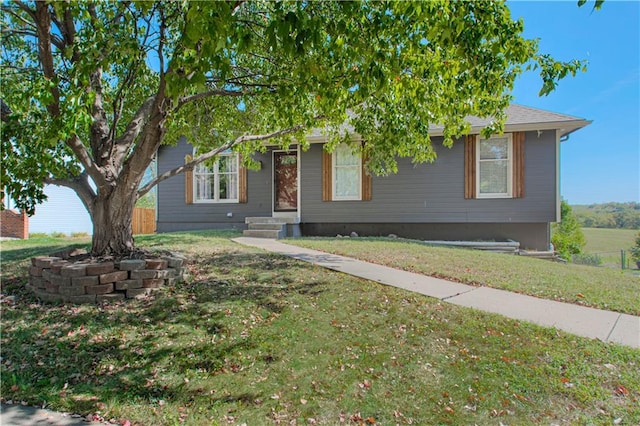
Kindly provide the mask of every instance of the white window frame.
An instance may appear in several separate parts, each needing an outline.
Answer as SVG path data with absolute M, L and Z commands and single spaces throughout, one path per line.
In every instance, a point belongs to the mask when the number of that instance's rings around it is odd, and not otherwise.
M 337 173 L 336 171 L 337 167 L 347 168 L 346 167 L 352 168 L 357 166 L 355 165 L 343 166 L 337 166 L 337 154 L 339 148 L 345 148 L 351 149 L 353 153 L 357 153 L 348 145 L 343 143 L 336 147 L 332 155 L 332 201 L 358 201 L 362 200 L 362 157 L 361 153 L 358 153 L 358 165 L 357 163 L 358 173 L 358 194 L 351 196 L 337 196 Z
M 208 172 L 199 172 L 196 167 L 193 170 L 193 202 L 205 204 L 214 203 L 218 204 L 233 203 L 239 203 L 239 154 L 229 151 L 224 151 L 218 155 L 212 169 L 207 168 Z M 236 185 L 236 191 L 235 189 L 236 198 L 230 199 L 220 199 L 220 175 L 218 169 L 219 162 L 217 160 L 223 157 L 232 157 L 235 159 L 236 167 L 236 177 L 235 181 Z M 214 180 L 214 191 L 213 198 L 203 199 L 197 198 L 198 176 L 205 175 L 209 176 L 213 174 Z M 196 154 L 194 151 L 194 158 Z
M 476 151 L 476 198 L 513 198 L 513 136 L 510 132 L 501 136 L 499 135 L 492 135 L 489 139 L 480 137 L 478 140 L 478 145 Z M 496 159 L 484 160 L 480 160 L 481 152 L 481 143 L 489 141 L 493 139 L 504 139 L 506 136 L 508 144 L 507 173 L 507 190 L 503 193 L 482 193 L 480 184 L 481 180 L 481 168 L 480 166 L 481 162 L 503 161 L 505 160 L 494 160 Z

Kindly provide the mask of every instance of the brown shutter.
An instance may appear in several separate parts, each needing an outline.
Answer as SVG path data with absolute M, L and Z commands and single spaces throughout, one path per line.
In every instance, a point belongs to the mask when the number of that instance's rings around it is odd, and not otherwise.
M 248 203 L 247 178 L 247 168 L 241 165 L 238 172 L 239 188 L 239 200 L 238 198 L 239 203 Z
M 185 180 L 185 203 L 188 204 L 193 204 L 193 172 L 192 170 L 188 170 L 184 172 Z
M 464 167 L 465 199 L 471 199 L 476 197 L 476 145 L 477 135 L 465 135 L 464 154 Z
M 367 158 L 363 151 L 362 158 L 362 164 L 361 177 L 362 181 L 361 196 L 361 201 L 371 201 L 372 197 L 372 177 L 366 168 Z
M 238 162 L 239 166 L 238 173 L 238 184 L 239 188 L 238 201 L 240 203 L 248 203 L 247 178 L 247 168 L 242 164 L 243 159 L 241 155 L 238 155 Z
M 193 170 L 187 170 L 184 172 L 185 182 L 185 204 L 193 204 Z M 186 155 L 184 161 L 185 159 L 185 164 L 193 160 L 193 155 Z
M 322 201 L 332 201 L 332 154 L 327 152 L 323 150 L 322 163 Z
M 516 132 L 512 134 L 513 144 L 513 167 L 512 196 L 515 198 L 524 198 L 524 150 L 525 132 Z

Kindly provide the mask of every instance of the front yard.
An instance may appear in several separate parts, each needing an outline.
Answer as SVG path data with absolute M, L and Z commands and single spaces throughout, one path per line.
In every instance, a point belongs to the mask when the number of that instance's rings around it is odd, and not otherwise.
M 270 424 L 481 424 L 640 423 L 640 350 L 585 339 L 493 315 L 444 304 L 422 296 L 329 271 L 294 260 L 234 244 L 228 239 L 239 234 L 224 232 L 199 232 L 137 237 L 137 244 L 148 249 L 177 250 L 189 255 L 192 280 L 161 291 L 154 299 L 101 306 L 42 305 L 23 290 L 28 257 L 83 241 L 2 242 L 2 282 L 1 395 L 3 400 L 20 401 L 139 425 Z M 463 267 L 444 262 L 470 281 L 479 282 L 488 274 L 471 254 Z M 514 257 L 499 257 L 515 287 L 515 270 L 531 267 Z M 357 241 L 364 248 L 349 247 L 349 255 L 360 256 L 368 243 L 372 253 L 380 249 L 375 241 Z M 399 267 L 425 263 L 427 255 L 415 254 Z M 632 304 L 612 298 L 607 301 L 622 311 L 633 311 Z M 568 271 L 562 282 L 583 279 Z M 378 261 L 391 259 L 389 254 L 378 251 Z M 300 241 L 307 246 L 334 243 Z M 398 260 L 404 243 L 396 243 Z
M 472 285 L 480 285 L 517 292 L 542 298 L 577 304 L 640 316 L 640 277 L 628 271 L 573 264 L 565 264 L 517 256 L 454 248 L 432 247 L 410 240 L 379 238 L 307 238 L 286 240 L 291 244 L 355 258 L 400 269 Z

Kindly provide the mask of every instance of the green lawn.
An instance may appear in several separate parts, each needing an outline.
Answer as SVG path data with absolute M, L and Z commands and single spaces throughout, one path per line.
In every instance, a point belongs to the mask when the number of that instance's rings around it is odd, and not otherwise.
M 640 315 L 640 277 L 615 269 L 560 263 L 525 257 L 456 248 L 432 247 L 410 240 L 378 238 L 305 238 L 286 240 L 292 244 L 356 258 L 409 271 L 474 285 L 481 285 L 508 290 L 543 298 L 579 304 L 636 315 Z
M 638 230 L 626 229 L 590 228 L 583 228 L 583 232 L 586 240 L 585 252 L 593 254 L 598 254 L 605 266 L 620 267 L 621 263 L 621 250 L 628 250 L 635 245 L 635 239 L 638 234 Z M 632 268 L 637 268 L 633 261 L 629 260 L 629 266 Z M 630 258 L 628 251 L 626 255 Z
M 15 303 L 2 302 L 1 368 L 1 398 L 103 417 L 139 425 L 314 424 L 611 424 L 619 418 L 623 425 L 640 423 L 640 350 L 586 339 L 489 314 L 445 304 L 426 297 L 333 272 L 301 262 L 232 243 L 229 238 L 237 233 L 203 232 L 140 237 L 135 240 L 144 248 L 180 251 L 190 256 L 190 281 L 164 289 L 152 299 L 101 306 L 41 305 L 24 290 L 24 268 L 33 254 L 44 254 L 74 241 L 47 242 L 39 249 L 25 242 L 2 243 L 2 294 L 16 296 Z

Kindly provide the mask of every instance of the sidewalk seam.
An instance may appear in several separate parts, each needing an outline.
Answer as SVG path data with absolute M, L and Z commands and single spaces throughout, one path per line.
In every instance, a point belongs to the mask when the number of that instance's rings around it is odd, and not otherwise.
M 605 342 L 609 342 L 612 335 L 619 321 L 622 317 L 622 314 L 619 314 L 614 323 L 606 338 L 605 337 Z
M 477 290 L 477 289 L 481 287 L 475 287 L 467 291 L 462 292 L 448 296 L 444 297 L 439 300 L 443 301 L 447 301 L 451 299 L 459 296 L 465 294 L 470 293 Z

